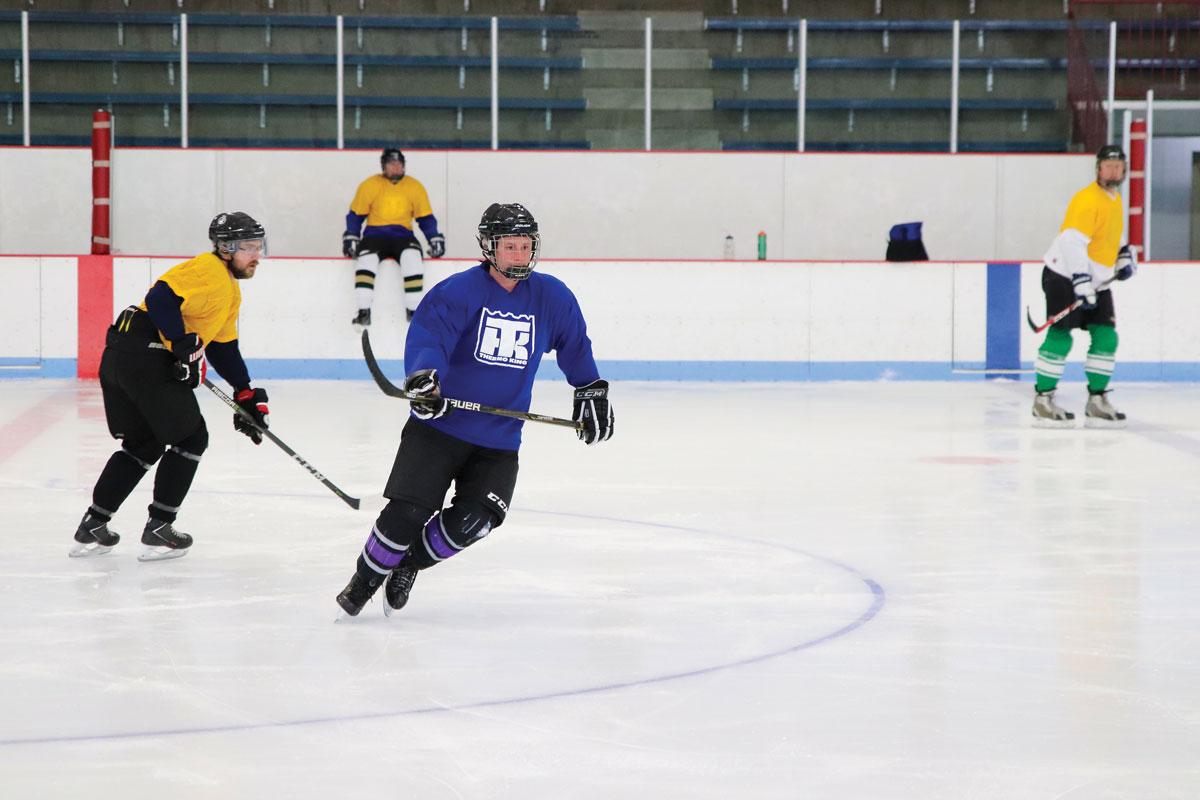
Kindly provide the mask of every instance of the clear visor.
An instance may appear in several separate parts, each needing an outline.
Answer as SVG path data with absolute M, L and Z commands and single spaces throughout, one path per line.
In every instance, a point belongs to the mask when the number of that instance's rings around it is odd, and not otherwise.
M 244 252 L 255 257 L 265 257 L 267 254 L 267 242 L 265 238 L 252 239 L 223 242 L 218 245 L 219 250 L 225 254 L 232 255 L 236 252 Z

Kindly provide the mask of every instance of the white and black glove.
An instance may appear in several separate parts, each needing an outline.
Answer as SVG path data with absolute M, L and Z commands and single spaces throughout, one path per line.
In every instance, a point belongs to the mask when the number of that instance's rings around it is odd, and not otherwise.
M 428 254 L 430 258 L 437 259 L 445 256 L 445 240 L 443 235 L 438 234 L 428 238 L 429 247 Z
M 360 242 L 360 237 L 354 233 L 348 232 L 343 233 L 342 250 L 344 257 L 354 259 L 357 255 L 358 249 Z
M 451 407 L 447 401 L 441 397 L 441 387 L 435 369 L 428 369 L 415 372 L 405 378 L 404 391 L 423 396 L 419 399 L 410 399 L 412 414 L 419 419 L 427 421 L 442 417 L 450 412 Z
M 1125 281 L 1137 273 L 1137 264 L 1135 254 L 1129 245 L 1124 245 L 1119 249 L 1115 265 L 1115 279 L 1119 281 Z
M 204 379 L 206 372 L 206 364 L 204 358 L 203 343 L 196 333 L 190 333 L 172 341 L 172 353 L 177 360 L 171 365 L 171 377 L 178 381 L 185 383 L 189 388 L 197 388 Z
M 1072 281 L 1075 295 L 1078 300 L 1082 301 L 1082 308 L 1086 311 L 1094 310 L 1096 307 L 1097 298 L 1090 274 L 1086 273 L 1076 273 L 1072 275 Z
M 582 422 L 583 427 L 577 433 L 579 439 L 589 446 L 608 439 L 612 436 L 614 423 L 613 411 L 607 397 L 609 383 L 604 380 L 597 380 L 587 385 L 575 388 L 574 395 L 573 421 Z

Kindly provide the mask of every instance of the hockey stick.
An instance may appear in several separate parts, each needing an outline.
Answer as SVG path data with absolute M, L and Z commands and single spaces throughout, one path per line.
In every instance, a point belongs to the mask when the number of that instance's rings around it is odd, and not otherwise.
M 442 398 L 454 408 L 513 418 L 526 421 L 539 422 L 582 430 L 583 423 L 529 412 L 524 412 L 487 406 L 474 402 L 448 398 Z M 383 373 L 373 353 L 369 339 L 369 331 L 364 329 L 362 335 L 362 348 L 368 369 L 380 389 L 389 396 L 409 400 L 426 400 L 426 396 L 408 392 L 390 382 Z
M 1027 305 L 1027 322 L 1029 326 L 1034 333 L 1040 333 L 1067 316 L 1080 307 L 1083 303 L 1082 298 L 1078 298 L 1065 308 L 1052 316 L 1039 326 L 1033 321 L 1029 307 Z M 1104 290 L 1107 286 L 1113 282 L 1116 278 L 1111 278 L 1097 286 L 1097 293 Z
M 360 499 L 348 495 L 330 481 L 322 474 L 268 429 L 259 427 L 252 416 L 234 400 L 204 377 L 203 384 L 238 414 L 253 424 L 255 428 L 277 445 L 294 460 L 306 469 L 323 484 L 332 491 L 352 508 L 356 510 L 360 508 Z

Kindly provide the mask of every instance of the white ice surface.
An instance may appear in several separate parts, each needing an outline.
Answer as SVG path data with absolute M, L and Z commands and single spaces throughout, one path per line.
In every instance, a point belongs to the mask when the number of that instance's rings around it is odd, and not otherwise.
M 212 440 L 178 524 L 197 539 L 186 559 L 149 564 L 135 560 L 152 479 L 140 485 L 112 524 L 126 539 L 112 553 L 89 560 L 67 559 L 72 534 L 113 446 L 95 382 L 0 380 L 0 643 L 0 797 L 7 798 L 584 798 L 1192 799 L 1200 792 L 1200 386 L 1123 384 L 1111 397 L 1132 419 L 1127 431 L 1039 431 L 1028 426 L 1029 383 L 649 384 L 615 384 L 616 436 L 587 449 L 564 429 L 528 424 L 513 512 L 503 527 L 459 557 L 419 576 L 410 606 L 387 621 L 376 599 L 356 620 L 335 624 L 335 602 L 375 517 L 407 407 L 364 382 L 270 382 L 273 430 L 344 490 L 365 500 L 355 513 L 270 443 L 256 448 L 232 430 L 227 408 L 201 389 Z M 538 383 L 533 410 L 569 417 L 569 393 L 563 384 Z M 1085 391 L 1076 383 L 1060 390 L 1060 402 L 1081 413 Z

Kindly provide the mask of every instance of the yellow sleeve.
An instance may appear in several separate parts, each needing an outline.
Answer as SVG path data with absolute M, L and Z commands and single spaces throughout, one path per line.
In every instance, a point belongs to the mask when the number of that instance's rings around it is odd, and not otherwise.
M 1069 204 L 1060 232 L 1069 229 L 1073 229 L 1082 233 L 1090 240 L 1095 237 L 1099 226 L 1098 214 L 1099 210 L 1094 197 L 1089 191 L 1085 190 L 1076 193 Z
M 428 195 L 426 190 L 422 184 L 414 179 L 414 196 L 413 200 L 414 218 L 419 218 L 432 215 L 432 210 Z
M 350 206 L 351 212 L 362 216 L 368 215 L 372 205 L 379 193 L 379 183 L 373 180 L 374 176 L 361 182 L 357 190 Z
M 160 277 L 181 300 L 180 310 L 185 330 L 197 334 L 204 343 L 229 340 L 237 337 L 237 319 L 240 306 L 240 291 L 224 263 L 215 255 L 207 253 L 173 267 Z
M 225 324 L 211 341 L 224 343 L 238 339 L 238 316 L 236 312 L 229 316 Z

